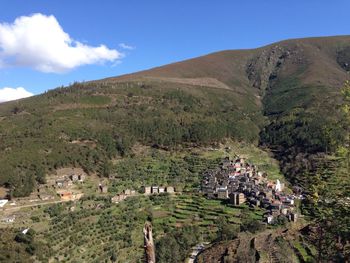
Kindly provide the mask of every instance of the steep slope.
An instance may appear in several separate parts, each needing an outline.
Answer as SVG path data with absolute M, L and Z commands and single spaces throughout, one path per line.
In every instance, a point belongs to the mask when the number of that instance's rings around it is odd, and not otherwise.
M 199 263 L 205 262 L 210 263 L 225 262 L 223 263 L 246 262 L 258 262 L 262 263 L 267 262 L 283 262 L 287 263 L 298 262 L 308 262 L 308 260 L 312 261 L 312 246 L 305 241 L 305 239 L 298 230 L 279 228 L 281 229 L 267 230 L 256 234 L 252 234 L 248 232 L 242 232 L 235 240 L 217 243 L 205 250 L 198 256 L 197 261 Z
M 76 83 L 69 87 L 56 89 L 41 95 L 19 101 L 0 104 L 0 184 L 12 189 L 12 193 L 17 196 L 26 195 L 32 190 L 36 182 L 43 182 L 46 171 L 69 165 L 82 166 L 88 173 L 108 174 L 109 160 L 117 155 L 129 154 L 132 144 L 139 143 L 172 150 L 187 146 L 214 143 L 228 137 L 257 144 L 261 143 L 273 149 L 291 179 L 297 178 L 306 166 L 296 170 L 301 158 L 306 165 L 310 155 L 333 150 L 338 141 L 342 140 L 342 131 L 338 124 L 337 106 L 340 101 L 340 88 L 347 77 L 350 63 L 350 36 L 289 40 L 252 50 L 225 51 L 132 74 L 84 83 Z

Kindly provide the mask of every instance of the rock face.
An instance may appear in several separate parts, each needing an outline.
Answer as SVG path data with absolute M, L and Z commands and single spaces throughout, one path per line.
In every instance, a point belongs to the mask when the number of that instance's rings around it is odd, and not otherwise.
M 144 240 L 145 258 L 145 263 L 154 263 L 156 262 L 155 257 L 155 248 L 152 233 L 152 226 L 150 222 L 146 222 L 143 230 L 144 234 Z
M 260 263 L 281 262 L 289 263 L 299 262 L 303 262 L 302 259 L 293 245 L 293 244 L 299 240 L 299 233 L 296 231 L 291 233 L 287 230 L 268 230 L 257 234 L 242 233 L 235 240 L 218 243 L 205 250 L 198 256 L 197 261 L 199 263 L 214 263 L 221 262 L 225 263 L 248 262 Z
M 337 54 L 337 61 L 340 66 L 345 70 L 349 72 L 350 70 L 350 47 L 348 47 L 341 49 Z
M 279 70 L 283 64 L 290 54 L 290 52 L 284 48 L 278 45 L 277 45 L 267 49 L 263 50 L 261 53 L 250 60 L 246 68 L 247 76 L 253 87 L 263 91 L 269 88 L 271 81 L 276 78 Z

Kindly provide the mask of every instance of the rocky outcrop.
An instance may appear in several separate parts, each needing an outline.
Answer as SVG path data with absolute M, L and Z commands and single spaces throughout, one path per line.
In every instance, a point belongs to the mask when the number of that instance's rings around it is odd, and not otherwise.
M 270 82 L 274 80 L 277 76 L 279 70 L 282 66 L 285 60 L 290 56 L 290 52 L 284 48 L 278 45 L 275 45 L 269 49 L 265 49 L 256 56 L 251 59 L 247 65 L 246 70 L 247 75 L 250 82 L 253 87 L 258 89 L 264 91 L 270 87 Z
M 268 230 L 254 235 L 250 233 L 241 233 L 236 240 L 217 243 L 202 252 L 197 259 L 197 263 L 219 263 L 253 262 L 253 263 L 257 262 L 261 263 L 280 262 L 290 263 L 299 262 L 298 256 L 295 249 L 292 244 L 294 239 L 298 239 L 298 232 L 289 233 L 288 230 Z
M 337 52 L 337 61 L 340 66 L 345 70 L 349 72 L 350 70 L 350 47 L 345 47 L 347 48 L 341 49 L 341 50 Z

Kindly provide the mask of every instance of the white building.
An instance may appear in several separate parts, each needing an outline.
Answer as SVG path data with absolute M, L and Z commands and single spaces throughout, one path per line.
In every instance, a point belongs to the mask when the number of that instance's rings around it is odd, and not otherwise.
M 282 185 L 280 181 L 279 180 L 279 179 L 277 179 L 275 187 L 275 191 L 277 192 L 281 192 L 283 189 L 283 183 Z
M 0 207 L 4 207 L 5 205 L 8 201 L 7 199 L 1 199 L 0 202 Z
M 271 215 L 268 215 L 267 218 L 267 222 L 268 224 L 272 224 L 274 219 L 275 218 Z

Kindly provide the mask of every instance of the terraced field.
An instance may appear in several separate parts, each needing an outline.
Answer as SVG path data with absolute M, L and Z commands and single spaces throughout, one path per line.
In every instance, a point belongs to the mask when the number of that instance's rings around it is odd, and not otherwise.
M 211 241 L 215 236 L 217 229 L 216 220 L 220 217 L 225 217 L 230 224 L 241 224 L 240 216 L 243 209 L 249 209 L 245 206 L 235 207 L 229 205 L 226 201 L 216 200 L 210 200 L 198 195 L 183 194 L 185 195 L 178 195 L 171 198 L 167 206 L 160 205 L 153 208 L 155 217 L 153 221 L 156 229 L 160 229 L 162 226 L 167 225 L 171 227 L 180 227 L 186 225 L 199 225 L 202 229 L 203 237 L 203 241 Z M 262 215 L 263 211 L 257 210 L 251 212 L 251 217 L 258 219 L 262 219 Z
M 209 200 L 197 194 L 184 193 L 175 195 L 141 196 L 130 198 L 118 204 L 111 204 L 108 197 L 93 197 L 85 198 L 75 203 L 66 203 L 44 208 L 37 208 L 36 216 L 41 218 L 40 224 L 34 222 L 29 226 L 36 232 L 35 239 L 38 244 L 36 254 L 39 260 L 43 262 L 84 262 L 112 262 L 112 258 L 118 262 L 141 262 L 143 255 L 143 238 L 142 229 L 146 220 L 152 220 L 154 229 L 154 235 L 157 240 L 173 229 L 185 226 L 199 226 L 201 230 L 201 241 L 213 241 L 217 236 L 217 230 L 216 219 L 224 216 L 230 224 L 240 224 L 240 216 L 243 210 L 248 211 L 248 207 L 232 207 L 221 200 Z M 252 217 L 262 219 L 262 210 L 250 211 Z M 46 227 L 42 228 L 38 226 L 45 223 Z
M 142 244 L 142 229 L 146 216 L 142 208 L 143 200 L 137 202 L 133 199 L 119 205 L 111 205 L 107 200 L 87 202 L 81 202 L 76 206 L 76 211 L 72 212 L 65 211 L 73 206 L 64 207 L 64 211 L 59 215 L 52 217 L 48 231 L 38 233 L 37 238 L 42 240 L 50 246 L 52 252 L 49 254 L 43 255 L 44 259 L 48 259 L 52 253 L 55 255 L 54 262 L 110 262 L 113 255 L 117 255 L 121 259 L 131 258 L 130 262 L 138 262 L 137 259 L 141 258 L 143 253 Z M 88 206 L 92 207 L 89 209 L 85 208 Z

